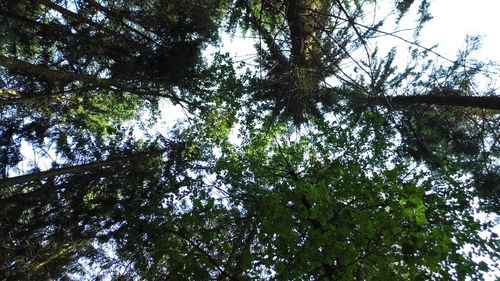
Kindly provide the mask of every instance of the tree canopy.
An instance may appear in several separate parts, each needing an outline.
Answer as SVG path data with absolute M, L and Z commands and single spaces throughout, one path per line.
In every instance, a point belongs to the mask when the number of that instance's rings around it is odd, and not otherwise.
M 4 0 L 0 5 L 0 280 L 218 280 L 481 280 L 498 274 L 500 251 L 498 234 L 494 230 L 500 210 L 499 137 L 500 98 L 493 84 L 484 83 L 496 73 L 491 63 L 474 60 L 480 39 L 469 36 L 467 48 L 440 65 L 437 51 L 419 44 L 418 36 L 431 16 L 427 0 L 277 0 L 158 0 L 136 1 L 104 0 Z M 243 34 L 254 39 L 255 60 L 245 63 L 225 53 L 206 51 L 224 43 L 220 38 L 222 34 Z M 413 38 L 405 38 L 385 28 L 386 21 L 372 21 L 370 12 L 381 3 L 392 6 L 392 14 L 386 18 L 396 26 L 406 16 L 416 16 Z M 383 51 L 376 46 L 381 37 L 399 38 L 407 47 Z M 173 126 L 158 125 L 178 108 L 186 115 Z M 406 53 L 407 60 L 402 68 L 399 53 Z

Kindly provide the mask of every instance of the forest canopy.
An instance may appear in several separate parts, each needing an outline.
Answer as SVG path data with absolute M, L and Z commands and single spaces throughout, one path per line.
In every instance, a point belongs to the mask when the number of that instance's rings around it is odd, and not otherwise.
M 417 39 L 432 16 L 428 0 L 68 0 L 1 0 L 0 5 L 0 280 L 482 280 L 500 277 L 500 242 L 495 229 L 500 211 L 500 98 L 492 77 L 499 76 L 496 64 L 475 59 L 481 39 L 468 36 L 467 45 L 455 58 L 446 58 L 430 46 L 423 46 Z M 254 46 L 254 58 L 243 61 L 224 52 L 207 52 L 223 45 L 222 36 L 246 36 Z M 400 36 L 398 24 L 408 17 L 416 18 L 410 37 Z M 386 51 L 377 46 L 382 38 L 398 39 L 403 44 Z M 373 12 L 383 5 L 392 7 L 385 21 L 374 21 Z M 176 119 L 176 112 L 182 112 L 175 125 L 167 126 L 164 118 Z

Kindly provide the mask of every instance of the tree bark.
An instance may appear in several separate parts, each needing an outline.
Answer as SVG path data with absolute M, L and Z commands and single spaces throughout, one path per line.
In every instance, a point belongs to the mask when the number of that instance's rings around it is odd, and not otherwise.
M 493 110 L 500 110 L 500 96 L 447 96 L 428 94 L 430 95 L 406 96 L 398 96 L 392 97 L 384 96 L 380 96 L 370 99 L 369 102 L 389 107 L 406 106 L 425 104 L 429 105 L 452 106 L 469 107 Z
M 154 96 L 167 98 L 175 102 L 184 103 L 194 105 L 190 102 L 171 93 L 164 93 L 159 89 L 153 89 L 135 88 L 122 80 L 114 79 L 105 79 L 87 75 L 70 72 L 63 70 L 55 70 L 42 65 L 33 64 L 20 60 L 0 55 L 0 66 L 5 67 L 11 71 L 26 75 L 30 75 L 38 77 L 48 81 L 57 81 L 70 83 L 78 81 L 86 83 L 94 87 L 108 89 L 120 92 L 127 92 L 131 94 L 142 96 Z M 19 101 L 29 99 L 37 98 L 38 96 L 33 95 L 29 97 L 20 97 L 3 100 L 0 101 L 0 105 L 11 104 Z M 58 94 L 54 93 L 46 96 L 57 95 Z
M 20 96 L 21 95 L 17 92 L 13 90 L 7 89 L 1 89 L 0 87 L 0 99 L 3 98 L 19 98 Z M 0 102 L 2 101 L 1 99 Z
M 72 166 L 53 169 L 41 172 L 34 173 L 26 175 L 18 176 L 4 179 L 0 181 L 0 188 L 2 188 L 18 184 L 20 184 L 60 175 L 84 171 L 105 166 L 115 165 L 122 162 L 129 161 L 138 160 L 142 159 L 161 155 L 165 150 L 159 150 L 142 153 L 138 153 L 134 155 L 130 156 L 111 159 L 91 163 Z
M 292 42 L 291 56 L 292 65 L 299 67 L 312 67 L 314 34 L 316 22 L 315 23 L 314 14 L 319 2 L 318 0 L 290 0 L 288 4 L 286 16 L 290 31 L 291 42 Z
M 68 82 L 79 81 L 102 87 L 110 88 L 127 89 L 127 86 L 120 82 L 112 79 L 107 79 L 97 78 L 92 76 L 79 74 L 60 70 L 54 70 L 45 66 L 33 64 L 20 60 L 0 55 L 0 66 L 6 67 L 9 70 L 25 74 L 34 75 L 48 81 L 66 81 Z

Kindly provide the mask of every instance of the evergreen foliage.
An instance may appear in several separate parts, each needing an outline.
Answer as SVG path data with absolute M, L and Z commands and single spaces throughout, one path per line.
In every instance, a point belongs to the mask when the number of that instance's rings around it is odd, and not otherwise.
M 483 280 L 485 274 L 498 274 L 500 251 L 498 234 L 493 231 L 500 209 L 499 129 L 500 95 L 479 82 L 490 74 L 490 65 L 471 59 L 480 41 L 470 37 L 468 47 L 450 65 L 437 65 L 433 49 L 420 46 L 416 37 L 429 18 L 429 1 L 385 1 L 392 4 L 396 23 L 415 9 L 418 16 L 414 41 L 408 41 L 410 58 L 406 68 L 397 68 L 398 48 L 384 54 L 370 44 L 379 36 L 398 36 L 382 30 L 384 21 L 367 25 L 368 10 L 379 1 L 297 0 L 158 0 L 136 1 L 106 0 L 3 0 L 0 9 L 0 280 L 69 280 L 110 278 L 114 280 Z M 227 54 L 201 52 L 219 43 L 220 32 L 241 32 L 255 36 L 256 67 L 238 63 Z M 160 119 L 161 106 L 181 108 L 187 115 L 174 126 L 154 131 L 153 124 Z

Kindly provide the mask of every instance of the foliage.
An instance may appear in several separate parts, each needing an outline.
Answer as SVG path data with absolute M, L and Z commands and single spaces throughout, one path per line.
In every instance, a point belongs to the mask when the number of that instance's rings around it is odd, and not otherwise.
M 498 164 L 498 96 L 494 89 L 481 88 L 480 81 L 488 65 L 471 59 L 479 43 L 475 37 L 451 65 L 437 65 L 432 58 L 433 50 L 410 41 L 408 67 L 399 69 L 397 48 L 385 53 L 367 44 L 382 34 L 383 21 L 365 25 L 369 9 L 378 1 L 282 0 L 107 1 L 99 0 L 66 1 L 38 0 L 0 2 L 0 118 L 0 280 L 45 279 L 194 280 L 481 280 L 484 273 L 493 274 L 499 259 L 498 235 L 493 230 L 500 206 Z M 256 68 L 238 64 L 227 53 L 200 54 L 207 45 L 216 43 L 221 28 L 234 32 L 242 30 L 256 37 Z M 393 1 L 395 22 L 418 8 L 417 33 L 430 16 L 425 1 Z M 182 109 L 187 115 L 174 126 L 152 131 L 165 104 Z M 35 159 L 25 152 L 32 148 Z

